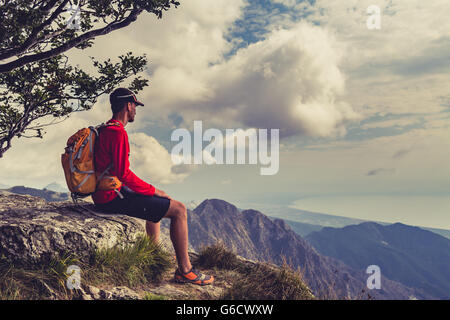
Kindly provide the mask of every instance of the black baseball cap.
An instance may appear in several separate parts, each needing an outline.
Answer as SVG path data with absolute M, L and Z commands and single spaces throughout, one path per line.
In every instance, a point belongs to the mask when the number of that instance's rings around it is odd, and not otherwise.
M 116 88 L 110 95 L 110 101 L 111 105 L 115 105 L 119 102 L 133 102 L 137 105 L 139 106 L 143 106 L 145 105 L 141 102 L 137 100 L 135 93 L 128 89 L 124 88 Z

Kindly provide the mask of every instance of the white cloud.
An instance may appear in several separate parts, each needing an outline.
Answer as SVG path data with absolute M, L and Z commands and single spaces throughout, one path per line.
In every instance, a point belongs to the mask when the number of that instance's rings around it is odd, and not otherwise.
M 303 22 L 288 30 L 282 29 L 273 31 L 265 40 L 254 44 L 240 51 L 226 64 L 218 68 L 217 74 L 225 74 L 223 83 L 217 75 L 219 86 L 217 90 L 220 100 L 225 100 L 221 107 L 229 107 L 234 105 L 240 111 L 239 117 L 245 125 L 266 128 L 279 128 L 282 135 L 303 134 L 318 136 L 327 136 L 346 131 L 343 126 L 347 121 L 357 119 L 356 115 L 348 104 L 338 99 L 345 91 L 345 78 L 338 68 L 344 50 L 334 39 L 332 35 L 320 28 Z
M 290 29 L 275 29 L 263 40 L 239 51 L 227 61 L 224 56 L 234 45 L 225 38 L 234 21 L 242 16 L 242 9 L 246 3 L 242 0 L 220 1 L 197 0 L 184 3 L 177 9 L 169 10 L 162 19 L 157 21 L 150 15 L 143 15 L 131 28 L 97 39 L 94 47 L 86 52 L 91 55 L 105 57 L 120 54 L 131 49 L 137 53 L 147 53 L 149 58 L 150 87 L 145 89 L 139 96 L 146 104 L 136 124 L 139 129 L 144 129 L 143 124 L 151 118 L 166 121 L 168 115 L 175 112 L 183 117 L 185 126 L 191 128 L 194 120 L 208 120 L 210 126 L 279 128 L 282 136 L 301 134 L 316 136 L 337 136 L 345 134 L 345 124 L 358 118 L 352 107 L 340 98 L 345 92 L 345 77 L 339 68 L 345 50 L 330 32 L 305 22 L 293 24 Z M 86 59 L 78 55 L 77 59 Z
M 166 184 L 182 182 L 189 174 L 193 167 L 189 166 L 190 169 L 180 172 L 179 173 L 172 162 L 170 154 L 155 138 L 142 133 L 134 133 L 129 135 L 130 147 L 130 161 L 132 165 L 131 169 L 135 171 L 142 179 L 152 184 L 159 183 Z
M 348 88 L 346 98 L 358 112 L 368 117 L 380 112 L 397 114 L 404 113 L 437 113 L 443 110 L 437 97 L 448 92 L 448 75 L 450 71 L 450 63 L 447 57 L 450 50 L 450 22 L 444 9 L 448 4 L 446 0 L 438 0 L 430 2 L 403 0 L 360 0 L 338 1 L 319 0 L 308 8 L 313 14 L 306 19 L 318 22 L 324 28 L 332 30 L 338 40 L 346 45 L 346 50 L 342 65 L 342 69 L 348 77 Z M 381 7 L 381 30 L 369 30 L 366 25 L 368 16 L 367 9 L 371 4 Z
M 241 50 L 228 60 L 198 71 L 191 75 L 191 81 L 187 83 L 191 96 L 177 102 L 176 98 L 179 92 L 168 95 L 170 102 L 164 101 L 162 109 L 181 112 L 187 126 L 192 125 L 194 120 L 207 119 L 209 125 L 222 127 L 231 125 L 261 128 L 279 128 L 282 136 L 297 134 L 304 134 L 316 136 L 330 136 L 343 134 L 347 123 L 359 117 L 346 102 L 340 100 L 340 96 L 345 92 L 345 78 L 338 68 L 344 50 L 334 39 L 332 35 L 320 28 L 307 23 L 298 23 L 295 28 L 289 30 L 281 29 L 273 31 L 266 39 Z M 170 79 L 179 79 L 183 77 L 183 70 L 178 68 Z M 160 84 L 168 80 L 161 79 Z M 160 95 L 166 91 L 160 90 Z

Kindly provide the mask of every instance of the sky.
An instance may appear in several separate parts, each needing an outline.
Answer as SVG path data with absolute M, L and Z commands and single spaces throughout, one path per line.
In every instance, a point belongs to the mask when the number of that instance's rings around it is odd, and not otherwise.
M 147 55 L 149 61 L 145 75 L 151 83 L 137 96 L 146 106 L 138 109 L 136 121 L 127 125 L 131 147 L 131 169 L 145 180 L 168 193 L 172 198 L 185 202 L 216 198 L 228 201 L 241 208 L 263 209 L 274 204 L 330 214 L 372 220 L 450 229 L 450 24 L 447 1 L 389 0 L 306 1 L 286 0 L 189 0 L 170 10 L 159 21 L 154 15 L 142 14 L 135 23 L 126 28 L 96 39 L 93 47 L 86 50 L 71 50 L 70 61 L 92 71 L 89 55 L 101 59 L 114 58 L 129 51 Z M 194 121 L 202 121 L 203 129 L 214 128 L 226 133 L 226 129 L 279 129 L 279 170 L 274 175 L 260 175 L 261 164 L 173 164 L 170 151 L 177 143 L 170 140 L 173 130 L 184 128 L 193 133 Z M 65 184 L 60 158 L 68 137 L 80 128 L 101 123 L 111 118 L 108 97 L 104 95 L 90 111 L 75 114 L 68 120 L 48 128 L 44 139 L 14 139 L 12 148 L 0 161 L 0 184 L 42 188 L 52 182 Z M 369 29 L 366 21 L 372 17 L 366 11 L 373 4 L 380 8 L 380 29 Z

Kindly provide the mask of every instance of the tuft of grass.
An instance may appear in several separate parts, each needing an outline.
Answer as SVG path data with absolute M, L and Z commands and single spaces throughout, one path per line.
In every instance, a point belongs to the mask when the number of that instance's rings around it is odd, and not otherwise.
M 154 294 L 149 292 L 148 292 L 144 295 L 143 300 L 168 300 L 168 298 L 166 296 Z
M 300 273 L 292 269 L 285 264 L 281 267 L 277 268 L 264 264 L 260 263 L 249 269 L 247 273 L 243 274 L 234 281 L 231 287 L 222 295 L 221 299 L 226 300 L 308 300 L 315 299 L 311 291 L 304 282 Z
M 73 298 L 73 293 L 66 288 L 66 280 L 68 276 L 65 272 L 70 265 L 81 265 L 80 261 L 73 255 L 69 253 L 62 253 L 60 257 L 55 257 L 44 259 L 38 264 L 39 268 L 28 268 L 21 266 L 17 266 L 3 257 L 0 260 L 0 300 L 12 300 L 25 299 L 29 300 L 42 299 L 69 299 Z
M 69 276 L 66 271 L 70 265 L 75 265 L 81 268 L 81 285 L 94 284 L 110 285 L 114 286 L 121 285 L 132 287 L 160 281 L 165 273 L 172 266 L 171 255 L 162 249 L 161 244 L 156 244 L 146 236 L 142 234 L 133 245 L 121 246 L 105 249 L 98 249 L 91 252 L 89 262 L 83 262 L 72 254 L 63 253 L 56 257 L 43 260 L 33 266 L 18 266 L 4 257 L 0 258 L 0 300 L 25 300 L 48 299 L 70 299 L 79 298 L 80 294 L 79 290 L 69 290 L 65 284 Z
M 160 281 L 165 273 L 172 266 L 171 255 L 162 248 L 161 244 L 157 244 L 145 235 L 141 235 L 133 245 L 124 247 L 118 246 L 112 248 L 96 250 L 92 255 L 90 263 L 91 267 L 94 271 L 90 277 L 93 282 L 109 282 L 118 285 L 126 285 L 131 287 L 149 282 L 156 283 Z
M 200 250 L 199 254 L 194 263 L 200 267 L 205 268 L 215 268 L 229 270 L 233 270 L 239 268 L 240 263 L 235 253 L 229 250 L 222 242 L 219 242 L 210 246 L 204 247 Z
M 294 270 L 287 264 L 285 258 L 282 267 L 275 267 L 268 264 L 259 263 L 253 264 L 244 263 L 230 250 L 222 243 L 215 243 L 217 244 L 202 248 L 194 263 L 204 268 L 210 269 L 215 268 L 225 270 L 232 270 L 234 277 L 230 277 L 231 285 L 222 295 L 219 299 L 228 300 L 306 300 L 315 299 L 314 295 L 304 282 L 302 274 L 298 271 Z

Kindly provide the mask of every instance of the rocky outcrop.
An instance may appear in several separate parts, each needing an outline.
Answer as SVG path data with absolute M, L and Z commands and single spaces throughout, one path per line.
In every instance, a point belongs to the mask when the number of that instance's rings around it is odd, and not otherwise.
M 109 215 L 89 212 L 94 208 L 89 204 L 85 204 L 84 207 L 76 206 L 70 202 L 49 203 L 42 199 L 30 196 L 14 194 L 0 190 L 0 254 L 13 261 L 17 264 L 26 265 L 34 264 L 60 253 L 72 253 L 83 259 L 87 259 L 91 250 L 95 248 L 104 248 L 111 247 L 119 243 L 122 244 L 133 243 L 139 234 L 145 233 L 144 222 L 141 220 L 121 215 Z
M 118 244 L 125 245 L 134 243 L 145 230 L 145 221 L 122 215 L 109 215 L 96 212 L 92 204 L 87 203 L 77 206 L 70 202 L 48 202 L 43 199 L 27 195 L 20 195 L 0 190 L 0 258 L 12 261 L 17 273 L 21 270 L 33 272 L 42 268 L 50 257 L 56 257 L 70 252 L 88 264 L 93 250 L 99 248 L 109 248 Z M 235 272 L 225 269 L 204 270 L 206 274 L 213 274 L 218 280 L 214 285 L 201 287 L 191 284 L 180 284 L 175 282 L 173 278 L 176 267 L 176 262 L 161 274 L 161 279 L 132 287 L 122 286 L 123 282 L 113 280 L 99 281 L 99 279 L 82 280 L 79 288 L 63 290 L 49 278 L 35 278 L 35 274 L 31 274 L 34 295 L 20 296 L 26 298 L 31 296 L 45 299 L 121 300 L 144 299 L 219 299 L 225 291 L 232 286 L 237 277 Z M 170 240 L 169 229 L 170 220 L 165 220 L 161 227 L 161 243 L 166 249 L 173 250 Z M 249 269 L 256 266 L 255 262 L 239 257 L 240 264 Z M 190 250 L 191 261 L 198 259 L 198 254 Z M 195 239 L 202 236 L 194 229 L 192 234 Z M 4 290 L 0 286 L 0 293 Z M 69 292 L 68 296 L 63 292 Z

